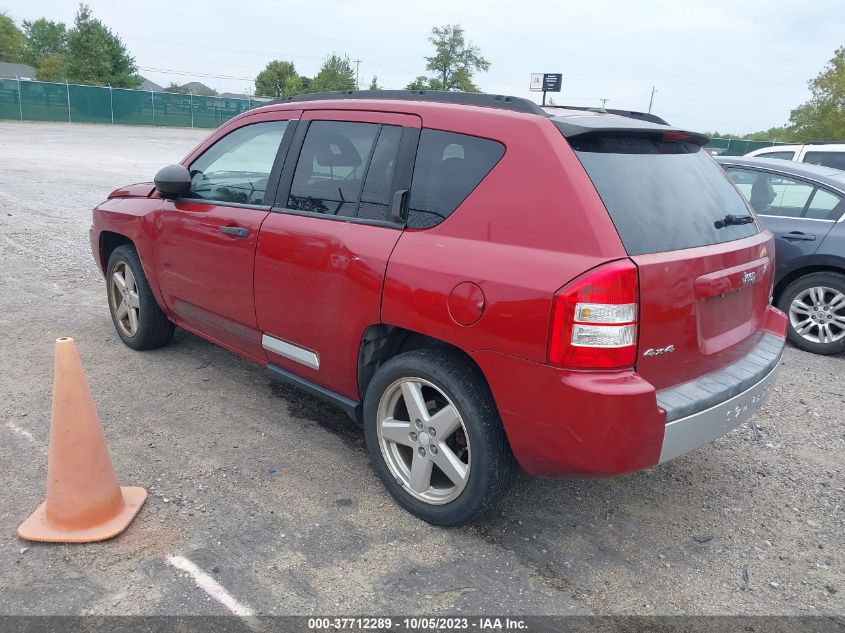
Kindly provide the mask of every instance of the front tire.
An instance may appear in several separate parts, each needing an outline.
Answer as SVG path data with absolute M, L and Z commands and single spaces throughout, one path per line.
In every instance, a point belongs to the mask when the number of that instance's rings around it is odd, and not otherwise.
M 805 275 L 792 282 L 783 292 L 777 306 L 788 315 L 788 338 L 798 348 L 814 353 L 828 355 L 845 351 L 845 275 L 829 272 L 821 272 Z
M 439 526 L 455 526 L 471 520 L 493 504 L 505 492 L 513 466 L 513 458 L 490 390 L 479 370 L 454 351 L 418 350 L 395 356 L 378 370 L 368 387 L 364 402 L 364 424 L 366 441 L 374 468 L 387 489 L 402 507 L 423 520 Z
M 151 349 L 165 345 L 171 340 L 175 327 L 160 308 L 151 290 L 136 250 L 132 245 L 124 244 L 114 249 L 109 258 L 106 270 L 107 293 L 110 311 L 114 326 L 123 343 L 135 350 Z

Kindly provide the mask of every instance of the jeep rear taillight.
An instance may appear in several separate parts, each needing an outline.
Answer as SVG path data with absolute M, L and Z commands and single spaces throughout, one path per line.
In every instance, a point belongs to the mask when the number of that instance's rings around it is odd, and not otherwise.
M 549 354 L 549 362 L 562 367 L 580 369 L 617 369 L 634 366 L 637 353 L 638 279 L 636 266 L 629 260 L 622 260 L 599 267 L 579 278 L 558 292 L 554 299 Z

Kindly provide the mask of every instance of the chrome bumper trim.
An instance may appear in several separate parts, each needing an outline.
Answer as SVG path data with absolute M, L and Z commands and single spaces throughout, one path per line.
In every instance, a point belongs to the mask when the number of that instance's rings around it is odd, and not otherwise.
M 691 451 L 715 440 L 746 421 L 761 408 L 772 388 L 780 366 L 779 361 L 771 371 L 758 382 L 743 392 L 725 401 L 697 413 L 667 423 L 659 462 L 663 463 Z

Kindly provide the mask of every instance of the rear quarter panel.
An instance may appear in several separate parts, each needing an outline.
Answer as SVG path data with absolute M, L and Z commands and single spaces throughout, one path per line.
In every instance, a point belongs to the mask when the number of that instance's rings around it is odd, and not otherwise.
M 575 277 L 606 261 L 627 256 L 607 213 L 580 162 L 552 122 L 533 116 L 468 109 L 449 112 L 448 118 L 437 112 L 424 116 L 423 126 L 498 140 L 506 146 L 504 157 L 452 215 L 431 230 L 405 230 L 389 261 L 382 308 L 382 321 L 444 340 L 468 352 L 487 349 L 542 362 L 546 360 L 553 293 Z M 463 281 L 479 285 L 485 297 L 481 319 L 469 326 L 460 325 L 450 317 L 448 302 L 450 292 Z

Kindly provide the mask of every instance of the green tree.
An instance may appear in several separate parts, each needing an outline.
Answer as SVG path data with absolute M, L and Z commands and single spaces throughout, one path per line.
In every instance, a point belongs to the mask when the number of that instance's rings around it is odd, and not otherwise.
M 793 110 L 790 116 L 791 132 L 794 137 L 803 141 L 816 140 L 832 140 L 845 138 L 845 47 L 840 47 L 822 72 L 808 83 L 813 97 L 808 102 Z
M 491 63 L 481 55 L 480 49 L 465 40 L 463 28 L 459 25 L 445 25 L 432 28 L 432 36 L 428 39 L 435 47 L 434 55 L 426 57 L 427 70 L 435 72 L 435 77 L 418 77 L 411 85 L 428 86 L 413 89 L 448 90 L 459 90 L 467 92 L 479 92 L 478 88 L 473 82 L 473 75 L 479 71 L 487 72 Z
M 122 40 L 99 20 L 93 17 L 90 7 L 80 3 L 75 19 L 74 26 L 67 34 L 66 79 L 73 82 L 95 84 L 109 84 L 116 87 L 137 87 L 143 82 L 137 74 L 137 67 L 134 59 L 129 53 Z
M 439 79 L 426 77 L 421 75 L 405 86 L 405 90 L 444 90 Z
M 255 80 L 255 93 L 259 96 L 282 98 L 299 94 L 303 91 L 303 81 L 296 71 L 294 64 L 287 61 L 273 60 L 257 76 Z
M 308 89 L 309 92 L 322 92 L 346 90 L 352 90 L 356 88 L 355 78 L 355 74 L 348 56 L 341 56 L 333 53 L 325 59 L 322 67 L 311 83 Z
M 43 18 L 33 21 L 23 20 L 23 28 L 26 38 L 25 62 L 37 68 L 45 58 L 55 55 L 64 55 L 67 43 L 67 30 L 65 24 L 48 20 Z
M 64 54 L 58 52 L 47 56 L 40 60 L 36 69 L 36 79 L 43 81 L 49 81 L 54 82 L 63 81 L 65 77 L 66 60 Z
M 24 34 L 9 16 L 4 13 L 0 13 L 0 61 L 11 62 L 22 62 L 25 55 L 26 40 Z
M 377 79 L 377 76 L 373 76 L 372 80 L 369 85 L 368 89 L 371 90 L 379 90 L 383 89 L 378 85 Z

